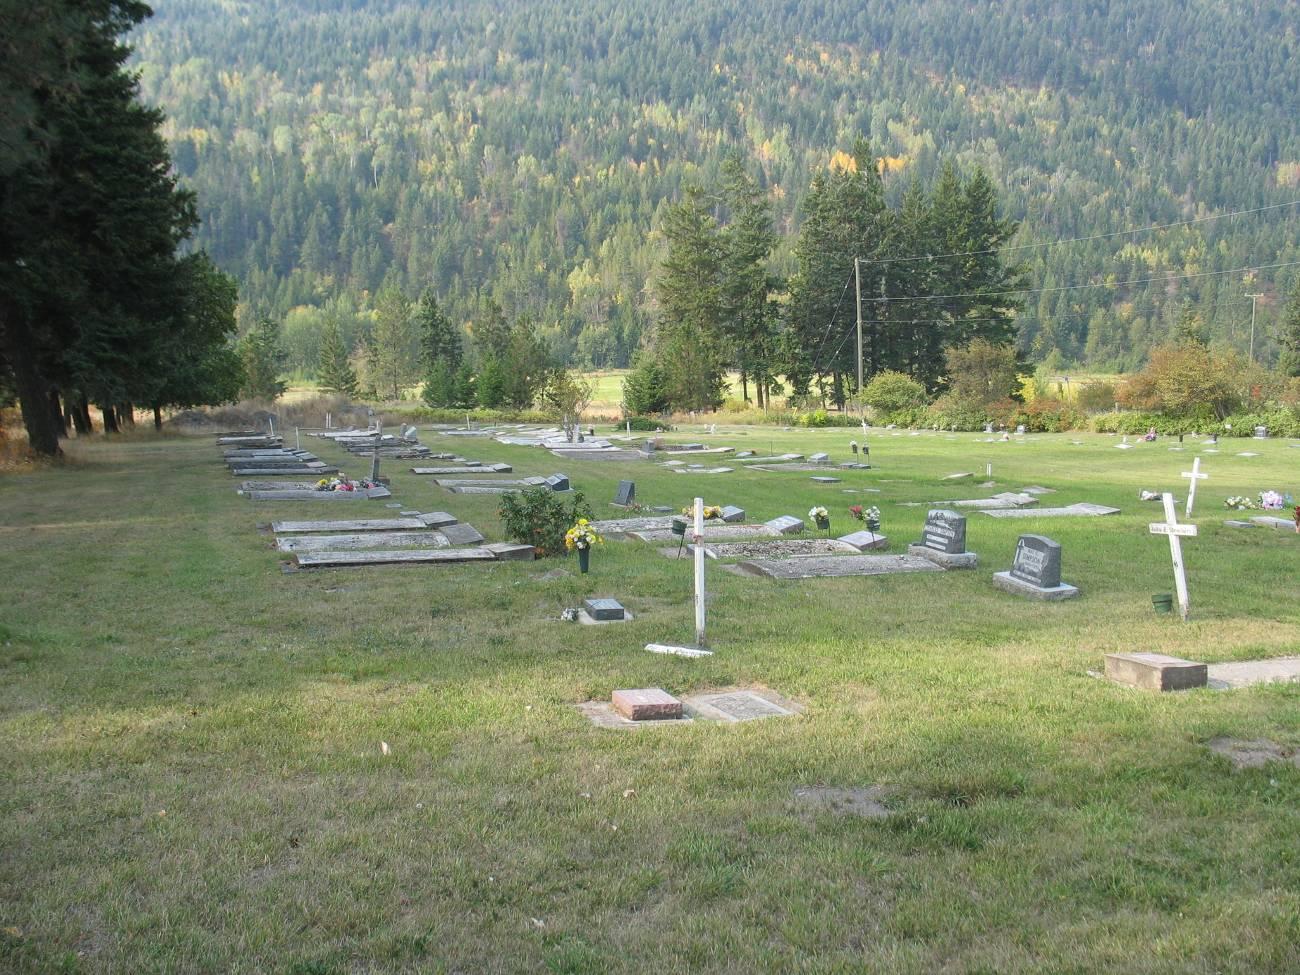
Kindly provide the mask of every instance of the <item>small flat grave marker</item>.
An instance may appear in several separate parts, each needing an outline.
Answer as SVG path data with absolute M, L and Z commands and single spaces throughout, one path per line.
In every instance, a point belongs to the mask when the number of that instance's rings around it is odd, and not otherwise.
M 1156 653 L 1105 654 L 1105 676 L 1117 682 L 1144 689 L 1160 691 L 1173 691 L 1207 686 L 1207 664 Z
M 781 516 L 764 523 L 765 527 L 778 534 L 796 534 L 805 530 L 805 523 L 800 519 L 793 516 Z
M 639 689 L 615 690 L 611 697 L 611 702 L 615 710 L 631 721 L 676 719 L 681 718 L 683 713 L 683 703 L 659 687 Z
M 842 479 L 826 476 L 814 476 L 809 479 L 815 482 L 827 484 L 834 483 L 840 483 Z
M 475 545 L 484 540 L 484 536 L 476 529 L 469 525 L 457 522 L 457 523 L 443 526 L 438 529 L 452 546 Z
M 887 536 L 877 532 L 871 532 L 867 530 L 861 530 L 839 537 L 837 541 L 851 546 L 859 552 L 886 549 L 889 544 Z
M 617 600 L 610 598 L 589 598 L 584 601 L 584 609 L 587 615 L 595 622 L 607 622 L 622 621 L 627 618 L 626 610 Z
M 813 463 L 825 463 L 829 461 L 829 455 L 823 451 L 818 453 L 815 453 L 809 456 L 809 461 Z
M 721 518 L 724 523 L 740 523 L 744 521 L 746 514 L 745 510 L 733 505 L 730 505 L 722 507 Z
M 685 698 L 686 705 L 697 719 L 708 719 L 730 723 L 736 723 L 769 718 L 793 716 L 799 712 L 790 702 L 778 703 L 766 696 L 751 690 L 736 690 L 692 695 Z

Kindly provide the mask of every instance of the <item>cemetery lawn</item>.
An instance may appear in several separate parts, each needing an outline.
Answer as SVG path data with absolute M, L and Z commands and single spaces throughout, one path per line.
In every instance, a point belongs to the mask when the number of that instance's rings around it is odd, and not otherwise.
M 619 478 L 633 478 L 644 504 L 740 504 L 752 523 L 826 504 L 837 535 L 851 531 L 848 504 L 879 504 L 894 553 L 919 536 L 927 502 L 1046 485 L 1045 507 L 1085 500 L 1122 508 L 1119 516 L 1050 520 L 968 517 L 968 545 L 981 559 L 976 571 L 789 582 L 737 577 L 709 563 L 711 659 L 687 660 L 644 653 L 643 644 L 691 639 L 691 567 L 638 542 L 606 542 L 583 578 L 573 560 L 285 573 L 261 522 L 358 516 L 353 504 L 253 503 L 238 497 L 210 438 L 134 436 L 70 445 L 70 464 L 0 479 L 0 971 L 19 973 L 702 972 L 1297 972 L 1300 959 L 1300 768 L 1284 762 L 1238 772 L 1205 745 L 1218 735 L 1300 746 L 1300 685 L 1157 695 L 1094 679 L 1106 651 L 1154 651 L 1211 662 L 1300 654 L 1299 534 L 1224 527 L 1226 495 L 1300 490 L 1300 452 L 1279 441 L 1226 440 L 1202 460 L 1195 538 L 1184 539 L 1193 621 L 1154 614 L 1150 595 L 1173 591 L 1167 539 L 1147 534 L 1161 505 L 1136 501 L 1139 488 L 1185 490 L 1195 449 L 1170 453 L 1168 440 L 1120 452 L 1108 436 L 1037 435 L 1025 443 L 986 443 L 976 434 L 871 435 L 873 470 L 837 472 L 842 484 L 816 485 L 805 472 L 682 476 L 651 462 L 560 462 L 541 450 L 421 433 L 432 448 L 515 465 L 516 475 L 568 473 L 605 518 Z M 619 731 L 594 728 L 573 706 L 623 688 L 658 687 L 675 694 L 732 686 L 769 687 L 806 708 L 796 718 Z M 993 588 L 991 573 L 1008 567 L 1020 532 L 1041 532 L 1063 544 L 1063 575 L 1083 596 L 1060 605 L 1024 601 Z M 495 497 L 454 495 L 386 460 L 396 500 L 423 511 L 444 510 L 500 539 Z M 714 444 L 847 458 L 853 430 L 720 429 Z M 880 822 L 811 810 L 794 802 L 798 787 L 885 787 L 892 816 Z M 562 609 L 593 595 L 620 598 L 636 621 L 590 628 L 556 621 Z M 368 463 L 312 440 L 320 457 L 361 475 Z M 381 502 L 364 502 L 367 517 L 393 515 Z M 996 487 L 978 486 L 991 461 Z

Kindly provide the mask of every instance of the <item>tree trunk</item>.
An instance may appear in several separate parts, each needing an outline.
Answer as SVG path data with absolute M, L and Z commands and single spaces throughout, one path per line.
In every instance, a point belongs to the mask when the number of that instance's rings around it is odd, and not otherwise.
M 747 372 L 742 369 L 740 375 L 742 386 L 742 403 L 749 404 L 748 379 Z
M 103 419 L 105 432 L 106 434 L 119 432 L 119 427 L 114 408 L 108 405 L 101 405 L 100 408 Z
M 51 388 L 48 394 L 49 407 L 53 423 L 56 429 L 57 435 L 60 439 L 66 438 L 68 431 L 68 420 L 62 408 L 58 390 Z
M 153 408 L 154 427 L 155 431 L 161 432 L 162 428 L 162 419 L 161 410 L 158 405 L 154 405 Z
M 134 406 L 132 403 L 126 402 L 118 405 L 116 412 L 119 425 L 123 427 L 131 428 L 135 427 Z
M 74 405 L 74 421 L 77 426 L 78 434 L 90 435 L 94 433 L 94 426 L 89 410 L 89 404 L 86 395 L 82 393 Z
M 88 424 L 88 418 L 82 411 L 83 400 L 79 397 L 65 403 L 66 408 L 65 415 L 70 419 L 79 438 L 88 435 L 92 432 Z
M 61 452 L 58 442 L 58 434 L 48 402 L 48 384 L 41 375 L 33 358 L 35 345 L 25 321 L 10 307 L 8 302 L 0 300 L 0 340 L 5 344 L 5 354 L 11 368 L 31 451 L 44 456 L 58 456 Z

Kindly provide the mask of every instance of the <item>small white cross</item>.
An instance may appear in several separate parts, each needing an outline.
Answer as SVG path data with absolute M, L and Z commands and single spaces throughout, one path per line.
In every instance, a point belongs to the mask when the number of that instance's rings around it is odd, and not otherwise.
M 1164 493 L 1162 498 L 1166 520 L 1162 523 L 1149 523 L 1149 530 L 1152 534 L 1168 536 L 1169 540 L 1181 618 L 1186 621 L 1189 615 L 1189 600 L 1181 547 L 1181 537 L 1193 537 L 1198 535 L 1197 525 L 1185 525 L 1177 523 L 1175 506 L 1172 494 Z
M 1185 517 L 1191 518 L 1193 507 L 1198 479 L 1207 479 L 1209 475 L 1199 471 L 1200 457 L 1195 457 L 1193 465 L 1193 470 L 1190 472 L 1182 472 L 1181 477 L 1190 479 L 1190 484 L 1185 511 Z

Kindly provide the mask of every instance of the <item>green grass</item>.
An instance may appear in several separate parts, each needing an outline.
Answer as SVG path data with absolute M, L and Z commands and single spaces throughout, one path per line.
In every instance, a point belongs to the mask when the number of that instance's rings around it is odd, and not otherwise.
M 712 659 L 688 661 L 644 653 L 643 643 L 691 637 L 691 568 L 636 543 L 606 543 L 583 578 L 572 561 L 284 573 L 260 521 L 340 515 L 319 505 L 255 505 L 238 498 L 210 440 L 144 436 L 71 445 L 71 465 L 0 478 L 0 850 L 0 970 L 18 972 L 1066 972 L 1292 972 L 1300 968 L 1300 770 L 1286 765 L 1234 773 L 1203 744 L 1220 733 L 1300 745 L 1300 686 L 1154 696 L 1090 678 L 1108 650 L 1153 650 L 1212 662 L 1300 653 L 1295 577 L 1300 535 L 1223 528 L 1225 495 L 1299 489 L 1298 454 L 1280 442 L 1222 441 L 1197 498 L 1201 536 L 1185 541 L 1194 621 L 1155 616 L 1149 596 L 1173 588 L 1166 541 L 1146 533 L 1160 506 L 1135 501 L 1139 487 L 1183 489 L 1193 451 L 1113 450 L 1113 437 L 1039 436 L 1024 444 L 873 433 L 873 469 L 824 487 L 797 473 L 683 477 L 646 463 L 574 463 L 566 471 L 604 517 L 619 478 L 635 478 L 641 501 L 683 506 L 698 488 L 709 503 L 740 503 L 754 522 L 824 503 L 845 532 L 849 503 L 879 503 L 895 552 L 919 533 L 925 509 L 894 504 L 978 495 L 980 487 L 941 485 L 942 475 L 992 465 L 999 490 L 1039 483 L 1059 490 L 1043 504 L 1095 501 L 1124 509 L 1106 519 L 968 521 L 978 571 L 784 584 L 710 570 Z M 798 719 L 623 733 L 593 728 L 571 706 L 621 687 L 661 686 L 676 694 L 729 685 L 766 685 L 806 706 Z M 1059 606 L 1021 601 L 992 587 L 1022 531 L 1042 531 L 1064 545 L 1064 575 L 1084 596 Z M 792 789 L 811 784 L 890 787 L 895 815 L 883 824 L 808 813 L 791 804 Z M 499 538 L 493 497 L 450 495 L 390 462 L 397 499 L 423 510 L 448 510 Z M 717 443 L 845 457 L 852 432 L 720 428 Z M 587 595 L 615 595 L 638 615 L 623 627 L 579 627 L 552 620 Z M 540 451 L 462 438 L 446 449 L 548 475 L 564 465 Z

